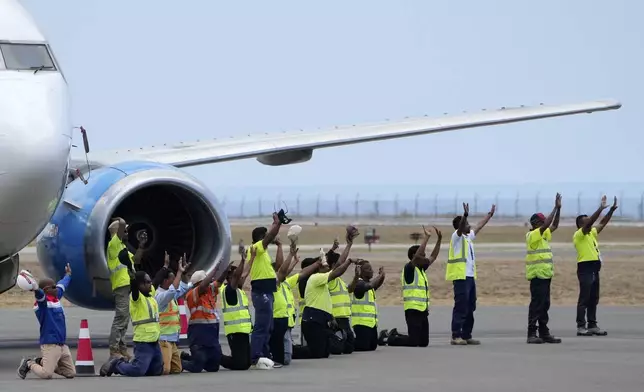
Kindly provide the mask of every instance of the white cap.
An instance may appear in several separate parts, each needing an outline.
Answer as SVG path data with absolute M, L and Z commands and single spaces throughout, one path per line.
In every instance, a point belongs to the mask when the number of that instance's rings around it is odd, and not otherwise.
M 203 270 L 197 270 L 199 271 L 195 271 L 192 275 L 190 281 L 191 284 L 195 284 L 205 279 L 207 275 L 205 271 Z

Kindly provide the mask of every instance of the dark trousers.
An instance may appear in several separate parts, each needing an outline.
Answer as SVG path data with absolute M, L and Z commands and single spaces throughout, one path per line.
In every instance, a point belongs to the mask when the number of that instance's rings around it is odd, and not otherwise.
M 330 352 L 329 341 L 333 332 L 328 325 L 312 321 L 302 321 L 301 326 L 301 330 L 307 345 L 305 346 L 293 346 L 293 359 L 302 359 L 325 358 L 329 358 Z
M 599 263 L 592 266 L 595 268 L 586 268 L 580 269 L 578 262 L 578 269 L 577 273 L 579 282 L 579 294 L 577 308 L 577 315 L 576 317 L 577 327 L 584 328 L 586 327 L 586 316 L 587 318 L 587 327 L 592 328 L 597 327 L 597 321 L 596 314 L 600 293 L 600 284 Z
M 330 351 L 332 355 L 351 354 L 355 349 L 355 337 L 354 332 L 351 327 L 350 320 L 348 317 L 340 317 L 335 319 L 338 326 L 334 336 L 331 336 L 330 343 Z M 336 335 L 342 336 L 340 338 Z
M 190 345 L 190 359 L 182 359 L 182 364 L 183 370 L 194 373 L 199 373 L 203 370 L 210 372 L 217 372 L 219 369 L 222 353 L 218 341 L 216 346 L 212 346 Z
M 251 291 L 251 295 L 253 306 L 255 310 L 255 317 L 253 329 L 251 336 L 251 360 L 254 365 L 260 357 L 270 358 L 270 350 L 269 343 L 273 326 L 273 313 L 274 293 L 260 293 L 255 291 Z
M 476 286 L 474 277 L 466 277 L 466 280 L 453 280 L 454 298 L 454 304 L 451 327 L 452 331 L 452 338 L 471 339 L 474 322 L 474 312 L 476 309 Z
M 357 325 L 354 327 L 355 335 L 355 351 L 361 352 L 368 351 L 373 351 L 377 349 L 378 343 L 378 333 L 377 326 L 373 327 L 369 327 L 361 325 Z
M 119 362 L 115 368 L 115 373 L 125 376 L 133 377 L 150 376 L 160 376 L 163 371 L 163 357 L 158 342 L 148 343 L 138 342 L 134 342 L 134 360 L 130 363 L 123 361 Z
M 536 336 L 538 328 L 540 337 L 549 336 L 549 330 L 547 326 L 549 319 L 548 313 L 550 306 L 550 296 L 551 279 L 546 279 L 534 278 L 530 280 L 530 287 L 531 299 L 529 307 L 528 322 L 528 336 Z
M 405 311 L 405 318 L 407 326 L 408 335 L 401 334 L 390 336 L 387 340 L 387 346 L 426 347 L 429 345 L 429 331 L 428 312 L 409 309 Z
M 288 317 L 283 318 L 273 318 L 273 328 L 269 342 L 270 351 L 273 361 L 280 364 L 285 364 L 285 350 L 284 337 L 288 329 Z
M 249 369 L 251 365 L 250 348 L 250 341 L 249 334 L 243 333 L 233 333 L 226 336 L 230 349 L 231 356 L 223 355 L 221 357 L 221 366 L 230 370 L 245 370 Z

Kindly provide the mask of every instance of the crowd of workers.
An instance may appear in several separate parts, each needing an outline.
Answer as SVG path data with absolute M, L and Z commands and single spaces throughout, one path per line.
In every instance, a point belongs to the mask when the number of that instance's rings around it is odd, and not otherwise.
M 298 232 L 290 230 L 287 237 L 290 241 L 286 256 L 279 235 L 282 226 L 290 221 L 282 214 L 275 213 L 270 228 L 259 227 L 252 230 L 252 245 L 245 249 L 240 245 L 240 264 L 230 267 L 217 278 L 215 269 L 208 273 L 202 270 L 186 275 L 190 264 L 185 256 L 179 258 L 174 269 L 166 252 L 164 265 L 152 280 L 146 272 L 135 269 L 145 248 L 146 237 L 140 238 L 139 249 L 132 253 L 123 242 L 127 235 L 127 223 L 119 217 L 109 227 L 111 236 L 107 256 L 115 302 L 115 314 L 110 337 L 110 358 L 100 369 L 100 376 L 154 376 L 190 372 L 216 372 L 222 367 L 232 370 L 273 369 L 289 365 L 293 359 L 323 358 L 360 351 L 373 351 L 379 346 L 427 347 L 429 343 L 429 289 L 426 271 L 439 255 L 443 234 L 434 227 L 436 242 L 429 257 L 425 250 L 432 233 L 423 226 L 424 238 L 420 245 L 411 246 L 407 252 L 408 261 L 401 270 L 400 282 L 408 335 L 401 334 L 395 329 L 378 331 L 377 291 L 386 278 L 382 267 L 376 276 L 369 260 L 349 258 L 354 239 L 359 235 L 357 227 L 347 225 L 344 250 L 338 254 L 339 244 L 337 238 L 328 252 L 300 260 L 297 244 Z M 454 298 L 451 345 L 480 345 L 472 336 L 476 304 L 476 260 L 473 243 L 477 235 L 495 213 L 495 207 L 473 228 L 468 222 L 469 206 L 463 203 L 463 214 L 454 218 L 446 269 L 446 280 L 453 282 Z M 547 327 L 550 302 L 550 284 L 554 274 L 551 237 L 558 228 L 562 197 L 557 193 L 552 211 L 547 217 L 538 212 L 530 217 L 531 228 L 526 235 L 526 277 L 530 282 L 531 299 L 528 316 L 527 343 L 561 343 Z M 72 272 L 68 264 L 65 277 L 58 282 L 46 278 L 34 283 L 35 302 L 34 309 L 40 325 L 41 357 L 22 359 L 17 374 L 24 379 L 30 371 L 42 378 L 51 378 L 54 374 L 73 379 L 75 370 L 70 351 L 66 344 L 65 314 L 60 301 L 70 281 Z M 599 207 L 591 216 L 581 215 L 576 218 L 577 230 L 573 237 L 578 262 L 579 296 L 577 310 L 577 336 L 607 335 L 597 325 L 596 312 L 599 296 L 599 275 L 601 260 L 597 238 L 617 208 L 617 198 L 598 226 L 594 226 L 602 211 L 608 207 L 605 195 Z M 189 311 L 188 332 L 189 352 L 179 352 L 180 320 L 178 299 L 184 297 Z M 218 337 L 222 320 L 231 353 L 223 354 Z M 127 350 L 124 337 L 130 321 L 133 327 L 133 357 Z M 253 321 L 249 311 L 249 299 L 242 288 L 249 275 L 251 286 L 251 300 L 255 312 Z M 351 265 L 355 266 L 353 276 L 348 286 L 341 277 Z M 296 344 L 291 335 L 296 323 L 301 325 L 301 341 Z M 276 247 L 275 261 L 266 250 L 272 245 Z M 220 321 L 217 309 L 219 297 L 222 317 Z M 299 263 L 301 272 L 291 274 Z

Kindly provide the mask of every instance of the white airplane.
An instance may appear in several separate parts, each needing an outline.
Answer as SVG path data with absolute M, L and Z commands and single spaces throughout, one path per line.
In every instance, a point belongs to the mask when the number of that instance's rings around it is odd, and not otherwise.
M 69 116 L 67 83 L 50 46 L 30 15 L 16 0 L 0 0 L 0 293 L 13 287 L 19 269 L 17 253 L 37 237 L 38 258 L 45 272 L 54 278 L 61 278 L 66 262 L 71 264 L 75 275 L 65 295 L 73 303 L 89 309 L 114 309 L 106 260 L 107 227 L 112 217 L 121 216 L 130 224 L 129 243 L 137 244 L 136 232 L 143 228 L 149 233 L 148 258 L 154 268 L 160 267 L 165 249 L 176 255 L 186 252 L 194 269 L 225 269 L 227 264 L 215 262 L 229 255 L 231 248 L 231 230 L 225 213 L 213 191 L 180 168 L 255 157 L 261 164 L 277 166 L 309 161 L 315 149 L 538 119 L 617 109 L 622 106 L 618 101 L 604 100 L 563 105 L 508 108 L 432 118 L 427 117 L 380 123 L 339 127 L 319 132 L 297 132 L 183 143 L 179 145 L 88 154 L 72 159 L 70 155 L 73 129 Z

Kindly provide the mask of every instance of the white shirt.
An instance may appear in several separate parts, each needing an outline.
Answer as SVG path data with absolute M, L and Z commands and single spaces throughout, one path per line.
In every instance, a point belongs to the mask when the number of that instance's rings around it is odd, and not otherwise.
M 462 233 L 464 234 L 462 236 L 458 236 L 457 229 L 452 235 L 451 241 L 452 245 L 452 250 L 454 255 L 460 254 L 462 245 L 461 241 L 466 240 L 466 246 L 469 246 L 469 250 L 466 262 L 466 277 L 474 277 L 475 259 L 475 255 L 474 251 L 473 242 L 476 237 L 474 230 L 470 230 L 469 234 Z

